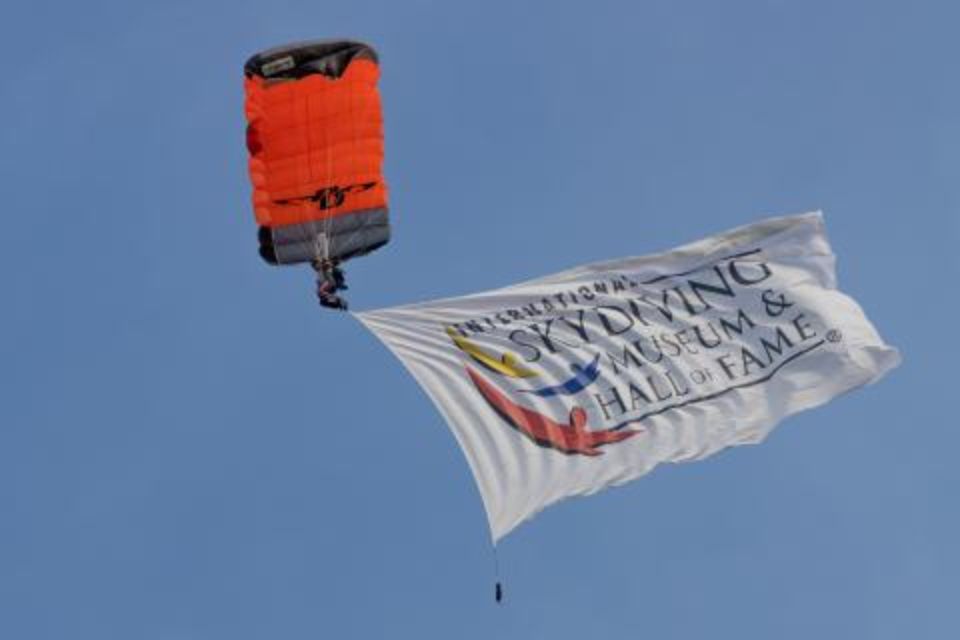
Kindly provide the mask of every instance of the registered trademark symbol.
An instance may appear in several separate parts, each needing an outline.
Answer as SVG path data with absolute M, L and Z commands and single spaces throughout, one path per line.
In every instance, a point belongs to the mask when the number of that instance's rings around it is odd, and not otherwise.
M 826 334 L 826 340 L 833 343 L 841 342 L 843 336 L 840 330 L 836 329 L 830 329 Z

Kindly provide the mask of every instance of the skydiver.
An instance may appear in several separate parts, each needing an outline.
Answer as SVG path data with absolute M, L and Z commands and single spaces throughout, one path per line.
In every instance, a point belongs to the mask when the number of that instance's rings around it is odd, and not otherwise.
M 317 278 L 317 294 L 320 305 L 324 307 L 346 311 L 348 307 L 347 301 L 336 293 L 339 291 L 348 289 L 343 271 L 339 268 L 337 260 L 325 259 L 312 262 Z

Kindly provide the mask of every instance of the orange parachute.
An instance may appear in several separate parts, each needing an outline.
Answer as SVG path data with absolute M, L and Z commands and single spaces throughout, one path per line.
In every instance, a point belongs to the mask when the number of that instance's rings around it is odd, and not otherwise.
M 311 263 L 318 271 L 318 290 L 323 304 L 323 286 L 331 296 L 343 286 L 339 262 L 368 253 L 386 244 L 389 239 L 387 188 L 382 174 L 383 154 L 383 129 L 381 105 L 377 84 L 379 73 L 377 53 L 369 46 L 355 41 L 315 41 L 278 47 L 253 55 L 245 65 L 247 140 L 255 217 L 259 227 L 260 255 L 271 264 Z

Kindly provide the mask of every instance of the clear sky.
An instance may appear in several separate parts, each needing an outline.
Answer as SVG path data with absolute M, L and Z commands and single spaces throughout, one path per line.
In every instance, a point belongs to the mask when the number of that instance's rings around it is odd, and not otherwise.
M 952 2 L 624 2 L 418 1 L 14 2 L 0 20 L 0 183 L 4 232 L 0 263 L 0 637 L 21 640 L 463 638 L 941 639 L 955 637 L 960 528 L 956 394 L 960 207 L 960 9 Z M 381 50 L 394 239 L 388 247 L 348 266 L 354 308 L 367 309 L 493 288 L 596 260 L 658 251 L 770 215 L 822 208 L 838 260 L 841 287 L 858 299 L 887 341 L 901 349 L 905 363 L 881 382 L 789 420 L 762 446 L 737 448 L 696 464 L 666 466 L 628 486 L 554 506 L 506 538 L 499 551 L 507 601 L 494 605 L 492 556 L 482 506 L 463 458 L 437 412 L 392 356 L 356 320 L 317 308 L 309 270 L 269 268 L 257 256 L 243 135 L 242 64 L 254 51 L 293 40 L 333 36 L 363 38 Z

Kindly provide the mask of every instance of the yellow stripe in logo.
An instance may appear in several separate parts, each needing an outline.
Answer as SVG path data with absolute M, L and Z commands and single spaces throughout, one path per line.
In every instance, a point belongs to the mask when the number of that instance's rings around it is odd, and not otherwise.
M 447 327 L 446 331 L 457 347 L 475 361 L 489 370 L 499 374 L 517 378 L 527 378 L 538 377 L 538 373 L 523 366 L 512 353 L 506 352 L 498 358 L 460 335 L 453 328 Z

